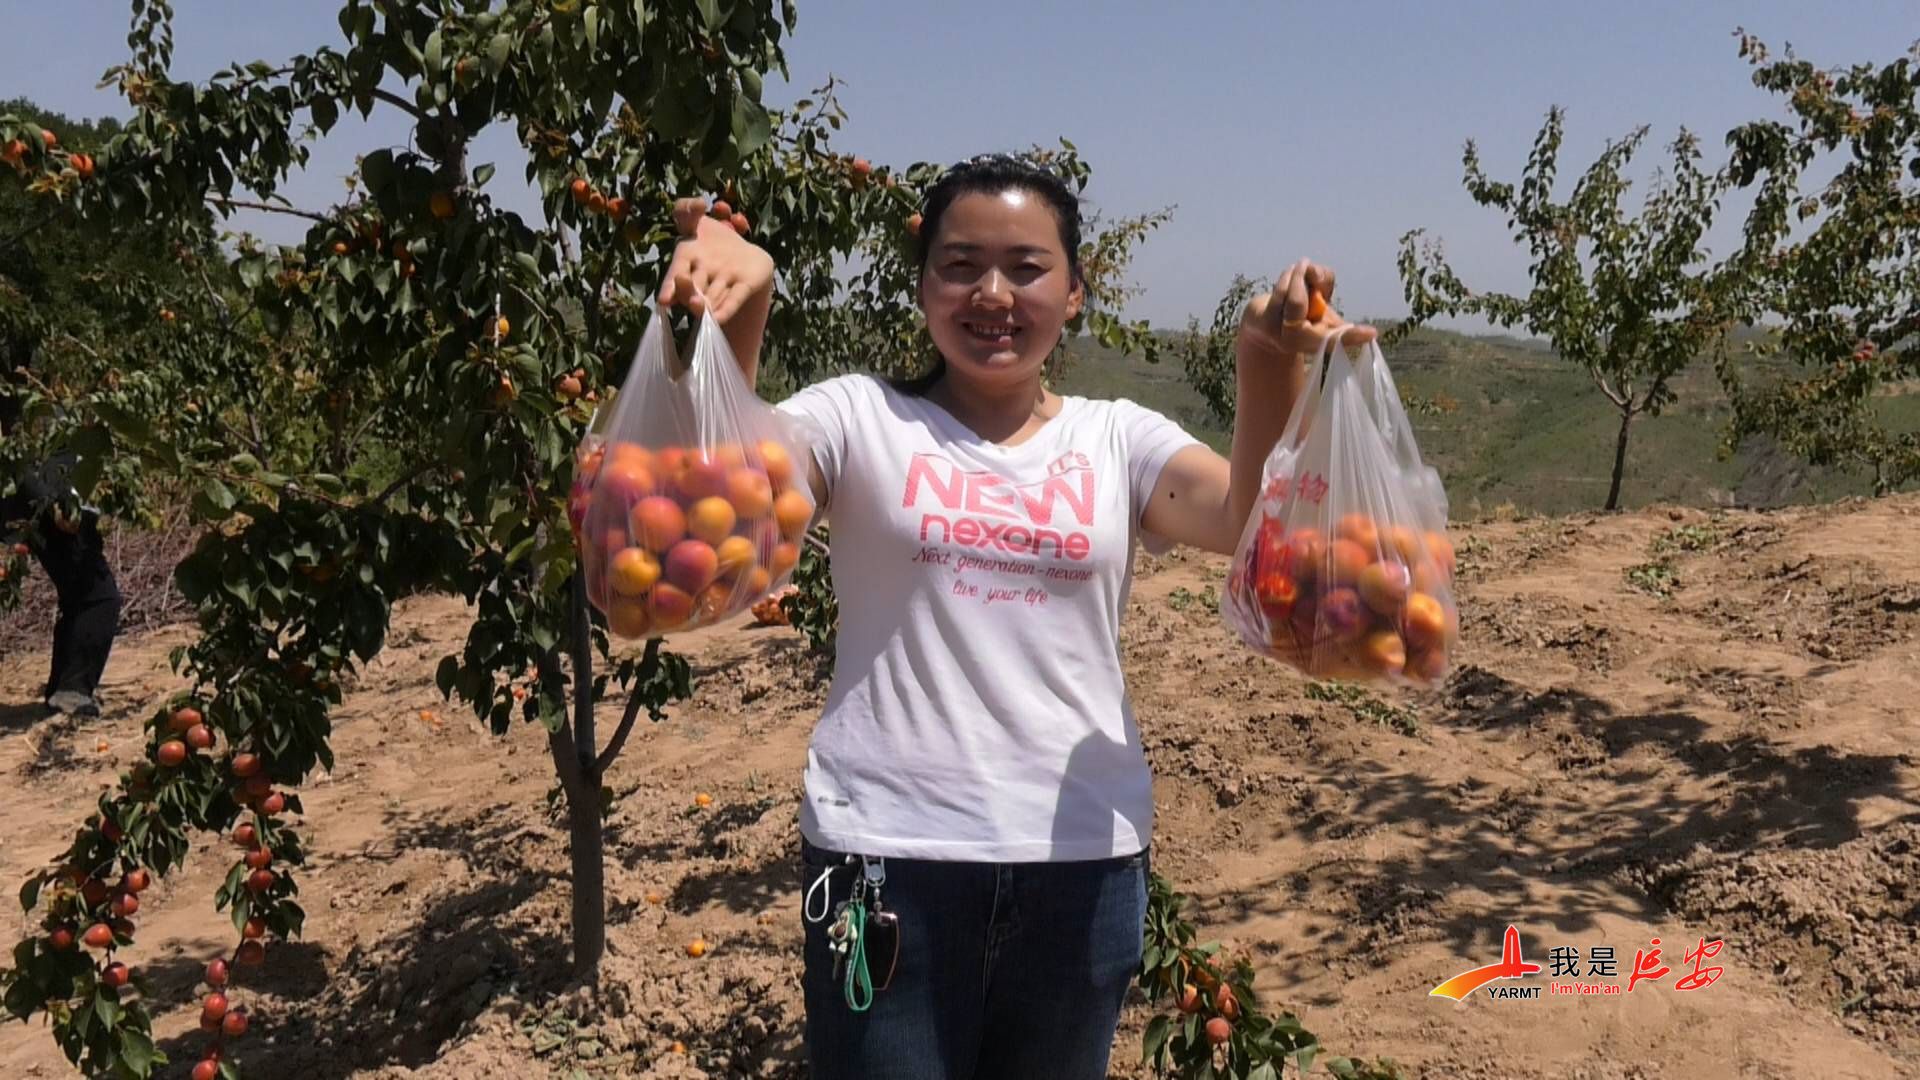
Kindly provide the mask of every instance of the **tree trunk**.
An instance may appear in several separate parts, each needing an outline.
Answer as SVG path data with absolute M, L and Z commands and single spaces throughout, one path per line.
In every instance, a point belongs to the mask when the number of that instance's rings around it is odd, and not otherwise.
M 601 779 L 596 754 L 590 627 L 583 574 L 574 573 L 570 603 L 574 708 L 572 747 L 576 783 L 567 787 L 570 847 L 573 893 L 574 972 L 577 979 L 590 980 L 596 973 L 605 948 L 604 854 Z M 566 776 L 566 763 L 556 762 Z
M 1610 487 L 1604 509 L 1608 511 L 1617 511 L 1629 438 L 1629 428 L 1634 412 L 1631 406 L 1621 408 L 1621 421 L 1618 434 Z

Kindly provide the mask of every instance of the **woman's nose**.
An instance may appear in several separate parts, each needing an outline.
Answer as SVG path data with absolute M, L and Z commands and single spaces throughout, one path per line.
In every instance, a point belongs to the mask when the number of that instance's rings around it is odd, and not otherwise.
M 1011 287 L 1005 276 L 996 266 L 988 269 L 979 280 L 975 293 L 976 300 L 997 304 L 1011 300 Z

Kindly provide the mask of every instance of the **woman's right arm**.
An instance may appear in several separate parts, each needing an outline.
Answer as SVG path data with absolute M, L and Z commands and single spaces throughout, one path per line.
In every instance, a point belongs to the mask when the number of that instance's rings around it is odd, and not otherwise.
M 710 309 L 740 366 L 749 386 L 757 386 L 757 372 L 773 291 L 774 262 L 767 252 L 746 240 L 731 225 L 709 215 L 705 199 L 689 198 L 675 201 L 674 218 L 681 235 L 658 298 L 664 305 L 682 307 L 698 318 Z M 819 466 L 808 454 L 809 481 L 816 506 L 824 513 L 828 489 Z
M 673 214 L 681 236 L 658 297 L 663 305 L 683 307 L 698 318 L 709 310 L 720 326 L 750 386 L 756 385 L 757 368 L 773 292 L 774 262 L 767 252 L 746 240 L 728 224 L 708 215 L 705 199 L 691 198 L 677 200 Z

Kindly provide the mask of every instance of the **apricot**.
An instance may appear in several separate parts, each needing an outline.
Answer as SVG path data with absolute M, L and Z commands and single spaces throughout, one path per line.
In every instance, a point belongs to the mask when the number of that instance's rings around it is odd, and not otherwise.
M 1216 1016 L 1209 1019 L 1205 1025 L 1205 1034 L 1210 1044 L 1217 1046 L 1227 1043 L 1231 1036 L 1231 1024 L 1225 1017 Z
M 622 597 L 607 607 L 606 612 L 609 628 L 615 635 L 629 639 L 638 639 L 646 637 L 651 626 L 647 605 L 638 600 Z
M 1369 621 L 1367 612 L 1358 593 L 1350 588 L 1341 587 L 1330 590 L 1319 599 L 1316 626 L 1327 638 L 1342 643 L 1354 641 L 1367 631 Z
M 1418 564 L 1426 558 L 1424 543 L 1419 532 L 1404 526 L 1395 525 L 1388 528 L 1383 536 L 1386 553 L 1396 555 L 1402 560 L 1410 565 Z
M 728 536 L 716 546 L 716 554 L 720 575 L 730 580 L 756 564 L 758 555 L 756 546 L 752 540 L 743 536 Z
M 694 619 L 700 623 L 706 624 L 718 621 L 731 611 L 734 591 L 732 586 L 724 582 L 716 582 L 699 591 L 694 600 Z
M 753 519 L 765 516 L 773 506 L 774 496 L 771 483 L 765 473 L 749 467 L 738 467 L 729 472 L 727 479 L 727 497 L 740 519 Z
M 750 596 L 760 596 L 766 593 L 771 586 L 772 579 L 768 568 L 760 566 L 754 566 L 748 570 L 742 578 L 741 587 L 743 595 Z
M 667 581 L 689 595 L 697 593 L 715 580 L 720 570 L 715 548 L 698 539 L 686 539 L 676 544 L 667 552 L 664 564 L 664 573 Z
M 1363 568 L 1357 578 L 1358 591 L 1368 607 L 1384 616 L 1396 617 L 1407 599 L 1411 582 L 1411 574 L 1405 565 L 1397 561 L 1372 563 Z
M 645 546 L 655 553 L 665 553 L 685 537 L 687 528 L 686 517 L 678 503 L 664 496 L 650 496 L 634 507 L 632 514 L 633 532 L 640 537 Z
M 696 501 L 688 511 L 687 528 L 689 534 L 709 545 L 717 545 L 732 533 L 737 517 L 733 504 L 726 499 L 718 496 L 709 496 Z
M 647 613 L 655 631 L 662 631 L 679 626 L 686 622 L 693 610 L 693 598 L 691 594 L 667 582 L 662 582 L 654 587 L 648 595 Z
M 1370 558 L 1379 550 L 1381 536 L 1371 516 L 1359 513 L 1350 513 L 1342 516 L 1335 528 L 1336 537 L 1353 542 L 1366 550 Z
M 736 444 L 729 443 L 713 447 L 708 454 L 711 459 L 730 470 L 739 468 L 747 464 L 747 457 L 744 449 Z
M 1447 614 L 1444 605 L 1435 597 L 1424 592 L 1414 592 L 1406 598 L 1403 623 L 1407 640 L 1415 649 L 1429 649 L 1441 643 L 1447 635 Z
M 1356 658 L 1373 672 L 1386 675 L 1399 674 L 1405 666 L 1407 658 L 1405 643 L 1399 634 L 1392 630 L 1377 630 L 1365 635 L 1354 647 Z
M 598 471 L 595 483 L 601 498 L 621 507 L 630 506 L 656 493 L 656 476 L 635 455 L 617 455 L 607 459 Z
M 687 459 L 677 474 L 676 484 L 683 497 L 690 501 L 723 494 L 727 487 L 727 467 L 719 462 L 705 457 L 693 457 Z
M 813 507 L 811 501 L 797 490 L 790 489 L 781 493 L 774 501 L 773 510 L 782 535 L 789 540 L 796 540 L 804 534 L 813 517 Z
M 1328 554 L 1327 544 L 1323 536 L 1316 529 L 1304 528 L 1290 531 L 1286 536 L 1289 564 L 1296 579 L 1303 585 L 1313 583 L 1320 574 Z
M 1280 572 L 1268 572 L 1261 575 L 1254 588 L 1255 597 L 1262 611 L 1269 620 L 1284 621 L 1290 617 L 1293 606 L 1299 595 L 1298 586 L 1292 578 Z
M 608 567 L 609 582 L 614 591 L 625 596 L 636 597 L 643 596 L 661 577 L 661 564 L 651 553 L 641 548 L 627 547 L 614 556 Z
M 1404 673 L 1409 677 L 1425 683 L 1435 683 L 1444 677 L 1449 665 L 1448 657 L 1444 649 L 1433 648 L 1412 652 L 1408 657 Z
M 799 549 L 797 544 L 789 541 L 784 541 L 774 545 L 768 563 L 768 568 L 775 577 L 784 575 L 796 566 L 799 558 Z
M 757 446 L 762 470 L 773 487 L 777 489 L 782 488 L 793 479 L 793 461 L 786 448 L 779 442 L 772 440 L 764 440 Z
M 1357 583 L 1361 574 L 1373 560 L 1373 549 L 1350 539 L 1341 538 L 1333 541 L 1328 547 L 1327 561 L 1332 583 L 1339 585 L 1353 585 Z
M 1424 538 L 1429 555 L 1449 579 L 1453 576 L 1456 566 L 1456 555 L 1454 547 L 1443 533 L 1436 531 L 1428 531 Z

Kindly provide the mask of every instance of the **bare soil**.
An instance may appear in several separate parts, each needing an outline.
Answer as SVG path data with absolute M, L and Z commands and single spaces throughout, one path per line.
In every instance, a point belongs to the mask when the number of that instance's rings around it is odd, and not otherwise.
M 1395 711 L 1309 697 L 1307 682 L 1239 648 L 1213 607 L 1225 560 L 1180 554 L 1142 561 L 1124 629 L 1127 670 L 1157 782 L 1155 868 L 1190 895 L 1204 934 L 1253 959 L 1264 1004 L 1294 1010 L 1334 1053 L 1394 1056 L 1414 1075 L 1439 1078 L 1920 1077 L 1920 771 L 1920 497 L 1761 513 L 1667 510 L 1463 526 L 1461 664 L 1440 691 L 1380 699 Z M 251 1076 L 315 1078 L 617 1076 L 801 1077 L 799 779 L 825 676 L 793 631 L 731 627 L 674 640 L 699 675 L 697 698 L 635 735 L 609 778 L 617 797 L 608 826 L 609 955 L 598 987 L 568 986 L 566 836 L 543 734 L 527 728 L 496 739 L 437 696 L 433 666 L 463 640 L 467 613 L 456 599 L 418 598 L 399 609 L 389 648 L 363 673 L 336 718 L 337 769 L 303 791 L 314 859 L 298 876 L 309 915 L 304 940 L 280 946 L 237 995 L 257 1017 L 243 1059 Z M 0 883 L 17 882 L 64 847 L 62 838 L 141 748 L 140 719 L 175 684 L 166 653 L 194 632 L 178 624 L 123 637 L 106 674 L 104 716 L 77 723 L 38 716 L 45 645 L 0 656 Z M 232 934 L 210 902 L 230 855 L 214 844 L 147 894 L 135 960 L 155 981 L 161 1044 L 180 1062 L 195 1055 L 193 988 L 201 966 Z M 1495 960 L 1510 922 L 1535 963 L 1557 948 L 1613 947 L 1621 983 L 1657 937 L 1669 975 L 1620 995 L 1452 1002 L 1427 993 L 1447 976 Z M 0 1062 L 12 1076 L 71 1072 L 44 1030 L 0 1026 Z M 1131 1006 L 1116 1040 L 1113 1076 L 1135 1078 L 1147 1008 Z M 1675 989 L 1698 943 L 1720 940 L 1721 978 L 1693 992 Z M 1629 571 L 1659 560 L 1663 568 L 1654 591 L 1629 584 Z M 703 959 L 685 955 L 696 936 L 715 945 Z M 27 931 L 15 908 L 0 933 Z

